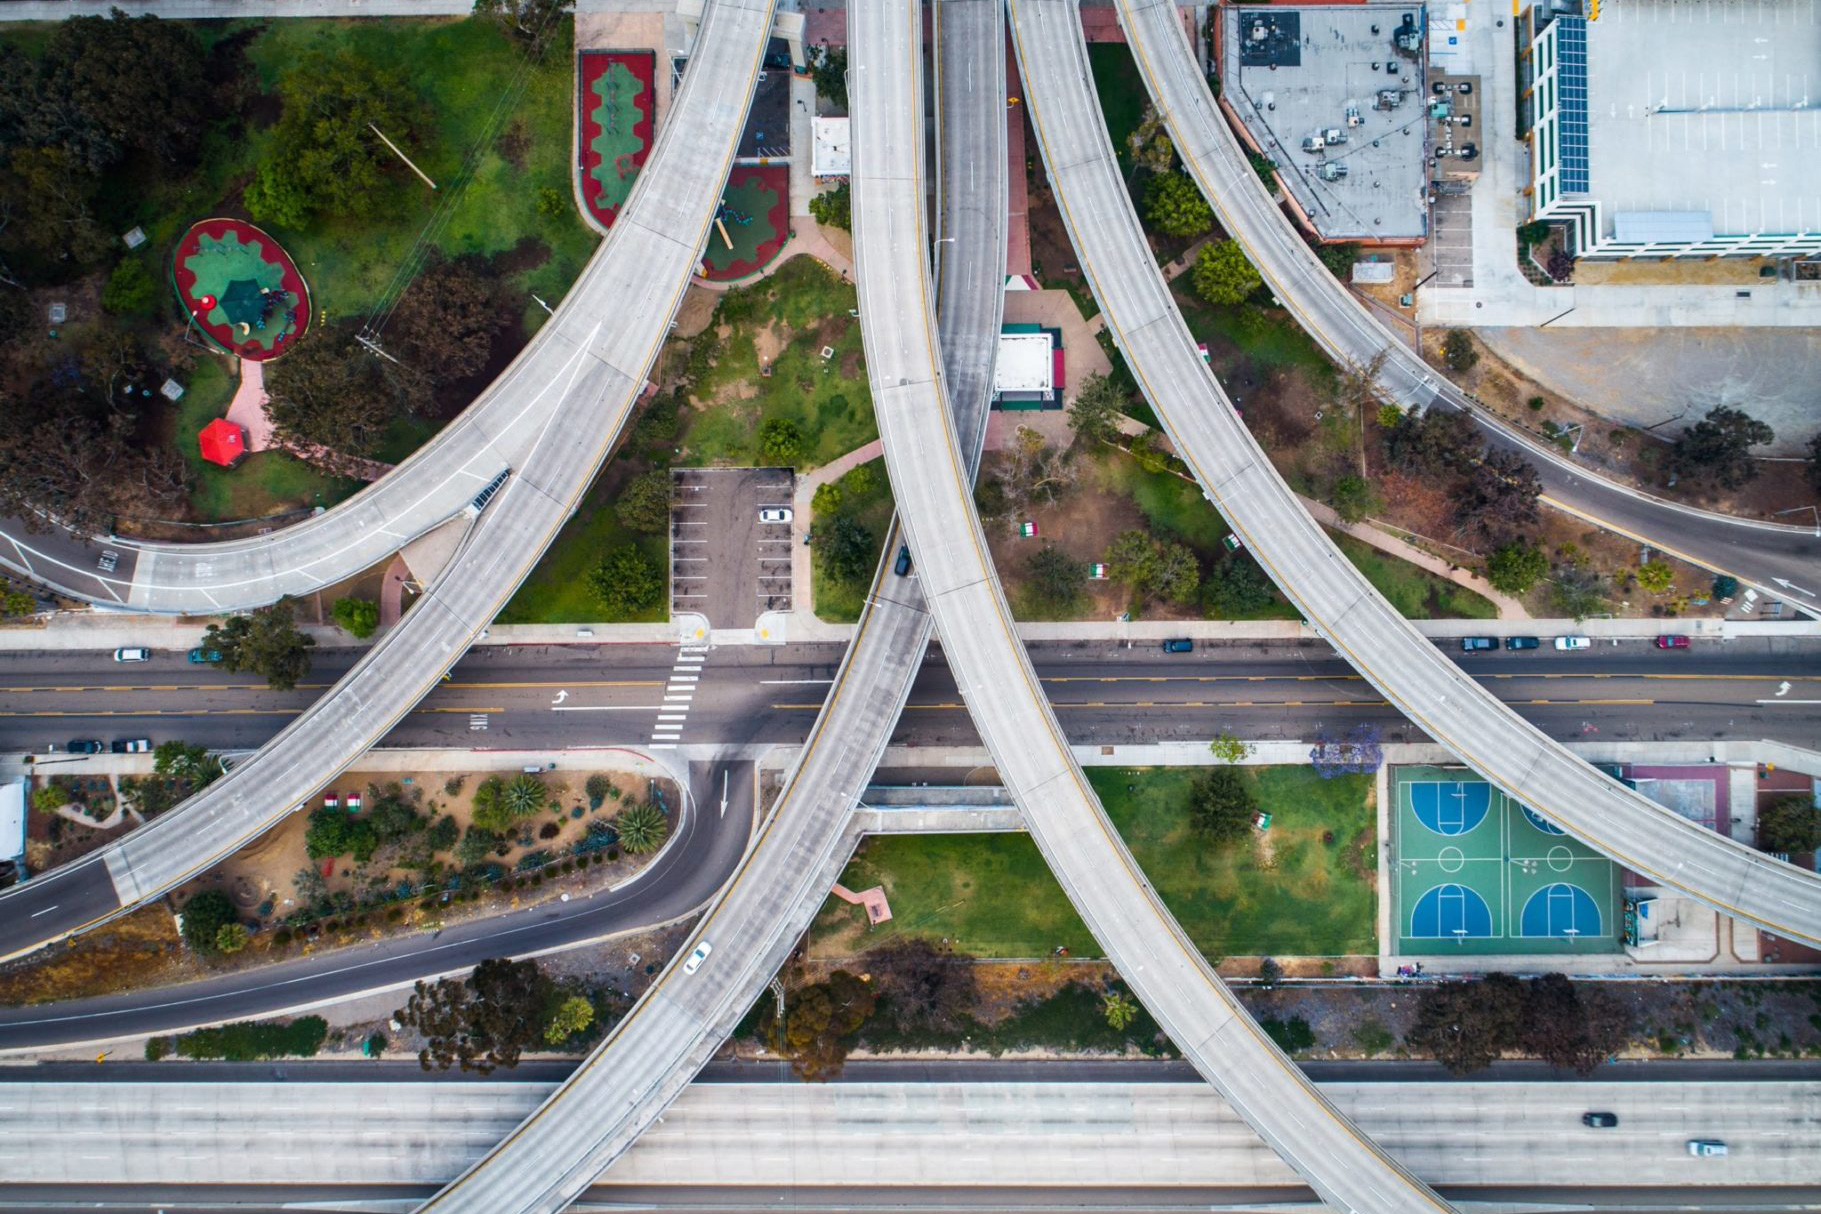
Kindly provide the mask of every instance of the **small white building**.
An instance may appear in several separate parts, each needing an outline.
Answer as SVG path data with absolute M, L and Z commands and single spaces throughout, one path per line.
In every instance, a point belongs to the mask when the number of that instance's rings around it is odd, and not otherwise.
M 994 402 L 997 407 L 1015 409 L 1044 409 L 1060 407 L 1064 382 L 1059 331 L 1032 324 L 1007 324 L 1000 336 L 994 374 Z
M 851 174 L 850 121 L 847 117 L 819 117 L 812 118 L 812 175 L 817 179 L 846 177 Z
M 27 778 L 21 778 L 0 782 L 0 866 L 10 862 L 15 865 L 17 876 L 23 877 L 26 846 L 27 814 L 29 782 Z

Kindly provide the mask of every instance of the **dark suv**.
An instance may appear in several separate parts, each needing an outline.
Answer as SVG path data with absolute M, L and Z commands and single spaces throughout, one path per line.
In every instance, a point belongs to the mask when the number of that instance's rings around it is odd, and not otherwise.
M 1538 649 L 1540 645 L 1540 638 L 1533 636 L 1512 636 L 1505 638 L 1504 645 L 1507 650 L 1513 651 Z
M 74 754 L 102 754 L 106 749 L 101 741 L 94 739 L 73 739 L 67 743 L 67 751 Z
M 1188 638 L 1172 638 L 1162 641 L 1162 650 L 1167 653 L 1187 653 L 1192 652 L 1194 647 L 1192 639 Z
M 1615 1113 L 1600 1111 L 1591 1111 L 1583 1114 L 1582 1119 L 1583 1124 L 1591 1128 L 1615 1128 L 1618 1124 L 1618 1119 Z
M 1460 646 L 1462 652 L 1470 653 L 1474 652 L 1491 651 L 1498 649 L 1499 645 L 1497 638 L 1480 636 L 1461 637 Z

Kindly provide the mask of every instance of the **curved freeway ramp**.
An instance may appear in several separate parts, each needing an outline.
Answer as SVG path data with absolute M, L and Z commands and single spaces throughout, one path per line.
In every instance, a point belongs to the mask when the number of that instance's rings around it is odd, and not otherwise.
M 956 680 L 1005 784 L 1016 796 L 1033 836 L 1088 926 L 1159 1023 L 1197 1069 L 1322 1198 L 1341 1209 L 1396 1214 L 1451 1208 L 1356 1129 L 1261 1031 L 1168 914 L 1098 804 L 1070 750 L 1019 643 L 971 501 L 970 482 L 948 409 L 930 298 L 923 174 L 921 4 L 916 0 L 871 0 L 848 11 L 856 275 L 869 376 L 894 491 L 920 565 L 926 594 Z
M 1093 87 L 1077 10 L 1072 0 L 1010 0 L 1016 47 L 1036 133 L 1066 225 L 1113 334 L 1152 405 L 1206 493 L 1275 582 L 1348 661 L 1411 721 L 1509 794 L 1636 873 L 1785 937 L 1821 944 L 1821 879 L 1690 822 L 1593 769 L 1524 721 L 1471 679 L 1394 610 L 1339 551 L 1304 510 L 1267 458 L 1204 363 L 1154 263 L 1119 174 Z M 1174 21 L 1174 7 L 1165 5 L 1158 20 Z
M 1137 67 L 1183 161 L 1216 212 L 1222 227 L 1240 242 L 1273 291 L 1335 363 L 1364 368 L 1381 352 L 1387 355 L 1377 382 L 1383 394 L 1405 407 L 1426 407 L 1438 401 L 1470 414 L 1495 445 L 1517 449 L 1540 468 L 1547 504 L 1696 564 L 1737 577 L 1802 607 L 1818 606 L 1777 588 L 1777 579 L 1809 586 L 1821 557 L 1821 535 L 1814 529 L 1725 515 L 1663 500 L 1601 477 L 1551 447 L 1530 440 L 1481 407 L 1389 332 L 1341 282 L 1325 269 L 1258 180 L 1200 72 L 1172 0 L 1117 0 L 1120 19 Z
M 0 893 L 0 960 L 22 954 L 117 915 L 178 885 L 269 829 L 377 741 L 438 681 L 497 614 L 571 514 L 628 418 L 700 255 L 748 106 L 769 28 L 771 5 L 763 0 L 716 0 L 675 107 L 620 219 L 586 280 L 571 292 L 534 347 L 513 366 L 494 395 L 517 411 L 543 409 L 523 461 L 482 511 L 453 560 L 406 617 L 327 694 L 255 755 L 202 793 L 100 851 Z
M 683 947 L 678 961 L 704 942 L 712 949 L 693 974 L 673 962 L 596 1051 L 525 1120 L 421 1209 L 443 1214 L 555 1213 L 577 1199 L 682 1093 L 768 986 L 815 915 L 860 837 L 850 813 L 877 765 L 910 692 L 932 630 L 918 578 L 893 573 L 900 532 L 893 527 L 854 639 L 776 805 L 734 876 Z M 939 101 L 946 133 L 943 214 L 956 239 L 943 279 L 944 328 L 958 351 L 949 368 L 963 394 L 956 426 L 970 437 L 969 478 L 983 441 L 1003 296 L 1006 230 L 1005 112 L 1002 106 L 970 104 L 979 94 L 948 85 L 952 78 L 984 81 L 987 96 L 1004 96 L 1004 37 L 999 0 L 948 0 L 939 6 L 936 27 L 944 84 Z

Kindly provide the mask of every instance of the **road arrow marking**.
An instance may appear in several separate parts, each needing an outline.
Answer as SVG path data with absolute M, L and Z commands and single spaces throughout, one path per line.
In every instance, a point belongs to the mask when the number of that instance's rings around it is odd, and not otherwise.
M 728 796 L 728 785 L 729 773 L 724 770 L 723 777 L 723 792 L 720 804 L 720 816 L 724 818 L 729 803 Z
M 1786 579 L 1778 577 L 1772 579 L 1776 584 L 1784 588 L 1809 597 L 1815 597 L 1815 592 L 1796 585 Z
M 567 699 L 569 692 L 565 689 L 560 689 L 552 703 L 553 706 L 562 704 Z
M 1786 696 L 1791 689 L 1792 685 L 1789 681 L 1782 681 L 1776 694 L 1778 698 Z

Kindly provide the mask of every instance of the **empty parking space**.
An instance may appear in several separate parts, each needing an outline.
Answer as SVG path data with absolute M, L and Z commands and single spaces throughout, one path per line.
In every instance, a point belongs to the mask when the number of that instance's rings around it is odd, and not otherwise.
M 787 468 L 734 468 L 674 470 L 671 524 L 671 611 L 701 614 L 713 628 L 751 628 L 762 612 L 790 610 L 792 602 L 790 556 L 796 535 L 790 510 L 795 475 Z
M 1443 287 L 1470 287 L 1474 284 L 1471 197 L 1465 193 L 1442 193 L 1437 196 L 1432 208 L 1430 249 L 1434 260 L 1434 284 Z

